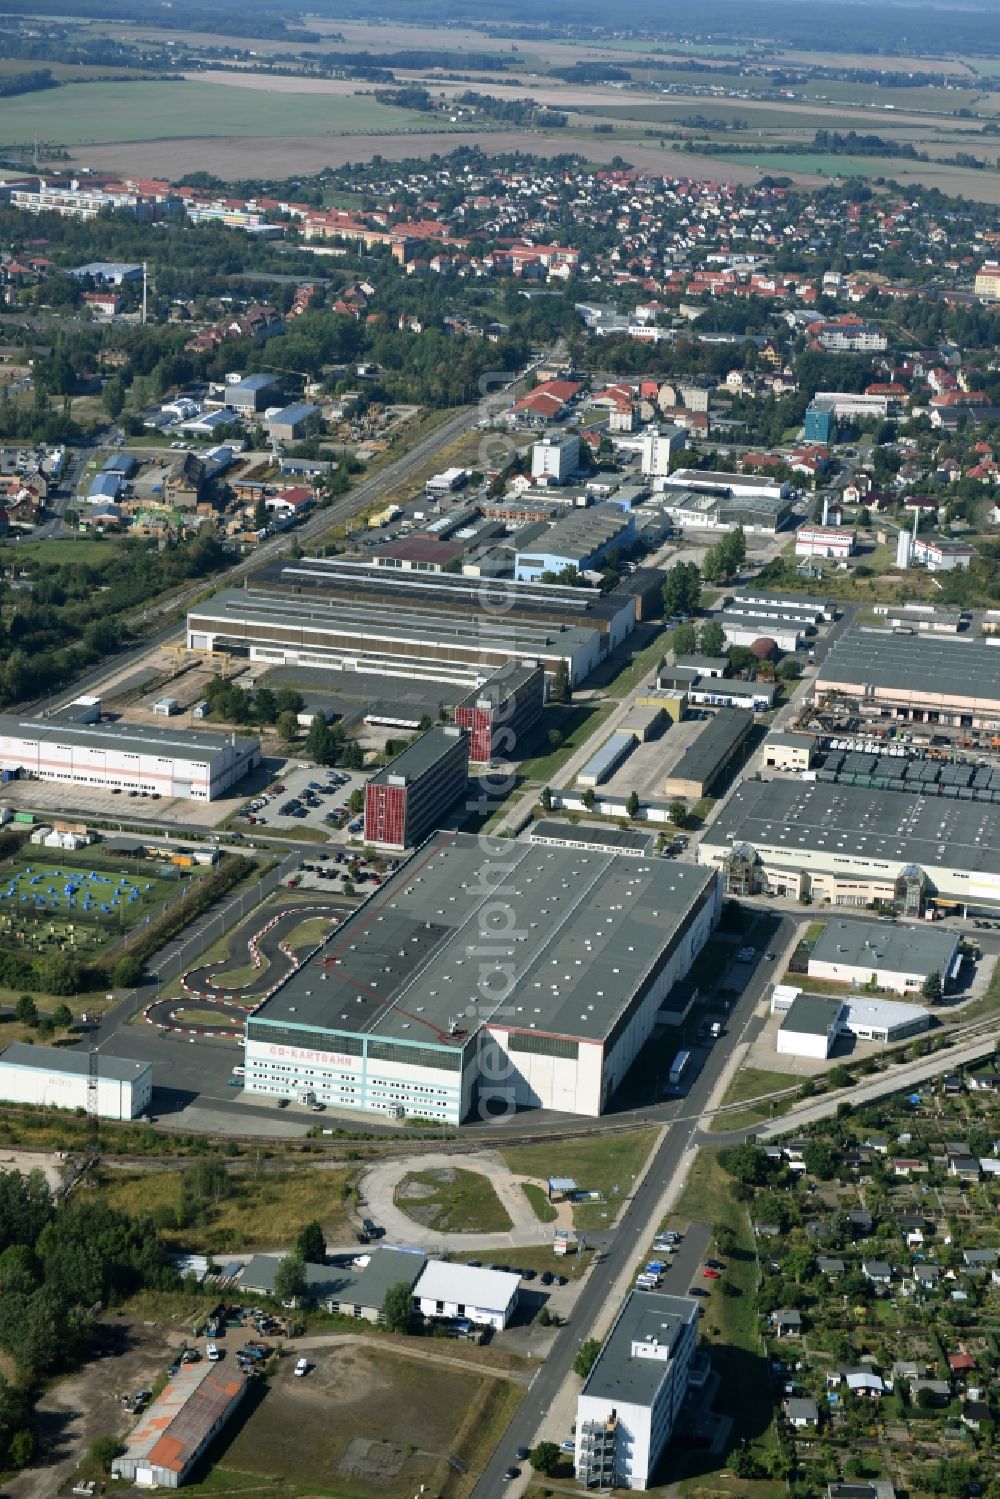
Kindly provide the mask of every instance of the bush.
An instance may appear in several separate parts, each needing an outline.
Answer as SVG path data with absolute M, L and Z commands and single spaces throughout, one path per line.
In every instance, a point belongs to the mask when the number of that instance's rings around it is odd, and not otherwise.
M 101 1468 L 105 1472 L 110 1472 L 112 1463 L 122 1450 L 122 1446 L 118 1439 L 112 1436 L 100 1436 L 91 1441 L 88 1451 L 88 1456 L 90 1461 Z

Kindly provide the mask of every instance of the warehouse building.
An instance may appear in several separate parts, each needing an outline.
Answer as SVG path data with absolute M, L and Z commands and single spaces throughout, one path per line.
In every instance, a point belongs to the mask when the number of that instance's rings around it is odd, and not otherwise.
M 836 606 L 832 601 L 761 589 L 748 589 L 736 588 L 724 603 L 729 612 L 745 612 L 760 616 L 775 616 L 782 619 L 799 620 L 817 625 L 824 621 L 832 621 L 836 616 Z
M 649 1489 L 659 1462 L 673 1434 L 696 1367 L 698 1307 L 694 1299 L 634 1289 L 628 1295 L 577 1398 L 575 1468 L 577 1480 L 589 1489 Z
M 960 609 L 950 610 L 908 601 L 901 606 L 879 605 L 874 607 L 873 613 L 884 617 L 888 628 L 900 631 L 954 636 L 959 633 L 968 616 Z
M 533 581 L 547 573 L 558 574 L 569 567 L 581 572 L 596 570 L 614 553 L 622 554 L 631 551 L 635 537 L 635 519 L 632 513 L 614 504 L 601 504 L 575 512 L 558 522 L 532 545 L 530 552 L 518 550 L 515 556 L 515 579 Z
M 923 917 L 928 901 L 960 911 L 1000 909 L 1000 806 L 822 782 L 777 779 L 743 782 L 700 838 L 697 853 L 699 863 L 721 869 L 727 895 L 769 892 L 857 907 L 880 901 L 912 919 Z
M 123 1441 L 124 1451 L 112 1460 L 111 1477 L 127 1480 L 139 1488 L 180 1487 L 200 1457 L 227 1424 L 247 1392 L 248 1380 L 229 1359 L 223 1363 L 207 1362 L 180 1364 L 159 1395 L 153 1400 Z
M 766 767 L 791 772 L 803 772 L 811 767 L 816 750 L 816 739 L 810 735 L 777 731 L 768 734 L 763 747 L 763 762 Z
M 934 723 L 956 727 L 1000 729 L 1000 651 L 992 644 L 963 637 L 903 635 L 890 631 L 873 631 L 854 625 L 839 637 L 820 666 L 815 687 L 816 702 L 832 694 L 866 716 L 889 720 Z
M 365 787 L 364 824 L 364 841 L 378 847 L 402 850 L 416 846 L 441 824 L 445 817 L 468 791 L 469 738 L 463 727 L 437 726 L 429 729 L 368 780 Z
M 585 788 L 595 788 L 608 780 L 633 751 L 639 741 L 635 733 L 619 731 L 612 734 L 599 748 L 578 773 L 577 784 Z
M 795 556 L 813 558 L 817 557 L 835 560 L 845 560 L 854 555 L 857 545 L 857 534 L 852 528 L 806 523 L 797 529 L 795 541 Z
M 331 1313 L 354 1317 L 376 1325 L 381 1324 L 386 1293 L 393 1285 L 405 1283 L 412 1288 L 424 1270 L 427 1260 L 422 1252 L 381 1246 L 368 1255 L 347 1263 L 305 1264 L 306 1291 L 301 1300 L 322 1307 Z M 256 1254 L 250 1259 L 239 1277 L 239 1292 L 274 1297 L 276 1276 L 282 1260 L 280 1255 Z
M 464 629 L 470 617 L 479 620 L 484 634 L 491 634 L 500 619 L 505 625 L 523 624 L 538 628 L 591 629 L 600 637 L 599 660 L 612 651 L 632 633 L 640 603 L 634 574 L 622 580 L 615 592 L 602 594 L 598 588 L 465 575 L 398 568 L 389 569 L 356 559 L 312 558 L 279 558 L 263 567 L 251 580 L 252 587 L 297 599 L 311 598 L 376 606 L 385 614 L 456 616 Z M 527 549 L 528 535 L 547 534 L 529 526 L 508 544 L 507 566 L 512 569 L 517 548 Z M 444 538 L 435 521 L 434 537 Z M 474 520 L 475 511 L 465 513 Z
M 282 985 L 246 1023 L 245 1085 L 248 1096 L 284 1097 L 400 1117 L 416 1116 L 460 1123 L 475 1109 L 484 1117 L 542 1106 L 594 1117 L 600 1115 L 652 1032 L 662 1000 L 688 971 L 713 929 L 722 903 L 717 872 L 661 861 L 506 841 L 498 854 L 470 835 L 439 833 L 393 874 L 338 929 L 320 951 Z
M 464 614 L 410 610 L 402 598 L 362 604 L 317 598 L 301 599 L 249 588 L 225 590 L 190 611 L 187 621 L 187 649 L 228 652 L 271 664 L 343 669 L 385 676 L 473 683 L 485 671 L 496 670 L 512 659 L 536 658 L 551 676 L 564 661 L 573 686 L 580 684 L 600 662 L 607 643 L 594 628 L 522 623 L 501 611 L 482 616 L 468 607 Z
M 667 797 L 682 797 L 697 800 L 708 793 L 745 748 L 754 722 L 752 711 L 735 708 L 722 708 L 708 720 L 696 739 L 684 752 L 665 780 L 663 794 Z
M 207 407 L 224 408 L 248 417 L 261 413 L 281 400 L 281 382 L 276 376 L 258 373 L 227 378 L 225 382 L 211 386 L 205 403 Z
M 958 933 L 935 926 L 838 920 L 827 923 L 810 953 L 807 971 L 810 976 L 845 984 L 866 985 L 873 981 L 877 988 L 902 993 L 920 989 L 929 975 L 936 972 L 944 985 L 955 974 L 961 962 Z
M 779 1026 L 776 1042 L 777 1054 L 801 1056 L 824 1061 L 829 1057 L 840 1031 L 840 1021 L 845 1003 L 839 999 L 797 991 Z
M 320 416 L 320 408 L 314 404 L 306 402 L 299 402 L 281 408 L 265 416 L 264 424 L 271 439 L 294 442 L 304 435 L 311 423 L 315 423 Z
M 457 1262 L 429 1260 L 413 1289 L 415 1308 L 426 1318 L 464 1319 L 476 1325 L 489 1327 L 500 1332 L 507 1326 L 517 1304 L 520 1280 L 519 1273 L 498 1271 Z
M 803 628 L 798 622 L 778 619 L 773 617 L 759 617 L 743 614 L 736 614 L 724 609 L 717 617 L 724 630 L 728 646 L 751 647 L 760 639 L 772 640 L 782 653 L 793 653 L 803 644 Z
M 931 1013 L 922 1006 L 860 995 L 848 999 L 805 992 L 794 985 L 779 985 L 774 988 L 771 1004 L 771 1015 L 782 1015 L 776 1039 L 776 1051 L 780 1054 L 804 1056 L 822 1060 L 830 1056 L 840 1035 L 881 1044 L 892 1044 L 926 1031 L 931 1025 Z
M 208 802 L 224 794 L 260 762 L 260 740 L 223 734 L 114 722 L 95 722 L 90 700 L 81 700 L 64 713 L 45 719 L 29 719 L 0 713 L 0 770 L 44 780 L 103 790 L 118 789 Z
M 87 1111 L 89 1102 L 89 1057 L 87 1053 L 48 1046 L 19 1043 L 10 1043 L 0 1054 L 0 1099 L 6 1102 Z M 136 1119 L 148 1110 L 152 1097 L 152 1064 L 114 1056 L 102 1051 L 98 1059 L 96 1110 L 99 1117 L 112 1120 Z
M 469 757 L 474 763 L 487 764 L 495 758 L 512 759 L 524 753 L 524 742 L 541 718 L 545 696 L 544 670 L 537 661 L 516 662 L 511 661 L 489 677 L 454 707 L 455 722 L 469 734 Z

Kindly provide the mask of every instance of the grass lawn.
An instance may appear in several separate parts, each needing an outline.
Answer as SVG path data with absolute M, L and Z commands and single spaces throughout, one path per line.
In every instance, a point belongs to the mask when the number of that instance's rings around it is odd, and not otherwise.
M 317 946 L 333 930 L 333 923 L 329 920 L 319 917 L 312 917 L 305 920 L 292 931 L 286 940 L 286 945 L 298 952 L 306 952 Z
M 723 1104 L 732 1104 L 766 1097 L 773 1093 L 797 1087 L 800 1080 L 788 1073 L 752 1068 L 741 1068 L 729 1084 L 723 1099 Z
M 353 1227 L 347 1220 L 344 1194 L 353 1174 L 346 1168 L 293 1167 L 270 1175 L 234 1174 L 229 1177 L 230 1194 L 205 1208 L 204 1222 L 188 1228 L 165 1228 L 165 1239 L 173 1246 L 194 1247 L 198 1252 L 213 1253 L 271 1248 L 289 1243 L 308 1222 L 319 1221 L 331 1243 L 353 1236 Z M 133 1216 L 179 1206 L 182 1172 L 170 1170 L 161 1172 L 106 1172 L 93 1183 L 102 1201 Z
M 384 1346 L 343 1344 L 311 1354 L 312 1368 L 308 1380 L 294 1379 L 291 1358 L 284 1359 L 277 1375 L 247 1403 L 246 1413 L 231 1424 L 187 1487 L 190 1492 L 212 1494 L 249 1492 L 291 1499 L 320 1496 L 324 1499 L 355 1499 L 376 1494 L 388 1499 L 408 1499 L 425 1485 L 429 1493 L 459 1499 L 470 1491 L 479 1470 L 505 1431 L 523 1393 L 521 1385 L 474 1367 L 457 1368 L 438 1361 L 431 1353 L 447 1356 L 451 1344 L 414 1342 L 412 1355 Z M 449 1454 L 469 1471 L 461 1479 L 448 1465 Z
M 43 559 L 46 563 L 69 564 L 97 564 L 106 560 L 120 548 L 125 537 L 109 537 L 78 539 L 74 538 L 19 542 L 15 550 L 0 549 L 0 564 L 9 565 L 25 556 L 33 560 Z
M 611 696 L 619 699 L 624 697 L 648 676 L 657 669 L 664 656 L 666 645 L 665 633 L 661 630 L 653 641 L 633 657 L 632 661 L 624 667 L 609 685 L 607 690 Z
M 521 762 L 520 774 L 524 781 L 549 781 L 610 715 L 616 705 L 613 700 L 600 703 L 584 703 L 568 711 L 555 705 L 545 708 L 540 732 L 544 735 L 555 720 L 560 726 L 561 740 L 559 744 Z M 556 713 L 561 718 L 553 720 Z
M 57 90 L 0 99 L 0 138 L 11 141 L 32 140 L 69 145 L 196 137 L 253 137 L 336 136 L 382 130 L 394 132 L 428 129 L 427 115 L 380 104 L 369 95 L 339 96 L 221 87 L 206 81 L 165 80 L 134 84 L 111 82 L 68 84 Z M 448 130 L 448 122 L 434 115 L 434 130 Z
M 716 1408 L 733 1416 L 733 1442 L 745 1439 L 756 1444 L 769 1444 L 772 1407 L 766 1357 L 760 1334 L 756 1307 L 757 1255 L 745 1208 L 733 1200 L 729 1192 L 730 1179 L 720 1166 L 715 1152 L 703 1148 L 697 1155 L 671 1221 L 700 1221 L 728 1226 L 737 1238 L 737 1250 L 727 1258 L 723 1280 L 714 1284 L 710 1296 L 701 1300 L 706 1312 L 701 1324 L 702 1339 L 711 1351 L 713 1367 L 722 1382 Z M 691 1464 L 705 1463 L 706 1454 L 690 1453 Z
M 512 1228 L 512 1221 L 496 1194 L 488 1178 L 481 1173 L 458 1169 L 441 1168 L 407 1174 L 395 1189 L 394 1199 L 396 1206 L 417 1222 L 437 1232 L 506 1232 Z
M 574 1139 L 552 1144 L 518 1146 L 502 1151 L 505 1162 L 514 1174 L 545 1180 L 551 1175 L 571 1176 L 582 1190 L 600 1191 L 605 1201 L 579 1204 L 574 1207 L 574 1222 L 578 1230 L 606 1226 L 616 1215 L 621 1202 L 645 1163 L 656 1137 L 656 1130 L 648 1129 L 590 1139 Z
M 545 1223 L 556 1221 L 558 1214 L 556 1209 L 549 1201 L 546 1191 L 535 1183 L 524 1183 L 522 1189 L 539 1221 Z

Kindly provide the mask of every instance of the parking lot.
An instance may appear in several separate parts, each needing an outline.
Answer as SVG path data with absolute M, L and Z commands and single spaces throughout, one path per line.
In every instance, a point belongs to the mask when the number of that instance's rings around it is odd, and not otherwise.
M 241 803 L 235 825 L 241 830 L 268 829 L 313 830 L 305 835 L 313 841 L 317 832 L 322 833 L 325 840 L 345 845 L 352 839 L 359 839 L 363 830 L 362 813 L 352 814 L 348 811 L 351 792 L 363 790 L 368 777 L 362 772 L 301 766 L 292 767 L 291 762 L 279 776 L 257 795 Z

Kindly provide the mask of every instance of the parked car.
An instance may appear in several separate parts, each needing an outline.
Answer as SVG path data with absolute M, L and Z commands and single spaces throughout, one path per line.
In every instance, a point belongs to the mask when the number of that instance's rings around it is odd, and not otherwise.
M 309 1364 L 307 1359 L 303 1357 L 298 1359 L 294 1369 L 294 1375 L 297 1377 L 303 1377 L 309 1372 Z

